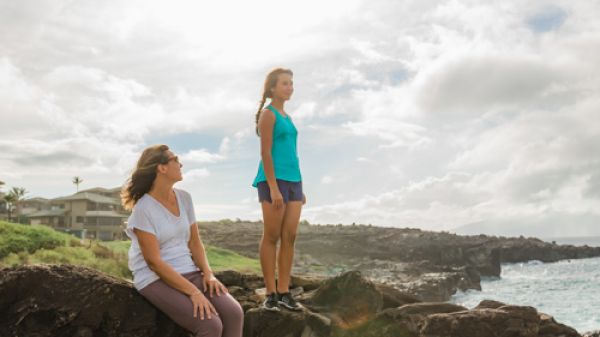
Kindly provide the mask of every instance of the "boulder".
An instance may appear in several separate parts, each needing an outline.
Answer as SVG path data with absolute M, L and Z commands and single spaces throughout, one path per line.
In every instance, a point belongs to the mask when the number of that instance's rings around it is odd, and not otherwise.
M 326 337 L 331 335 L 331 320 L 325 316 L 305 310 L 298 312 L 283 310 L 276 312 L 269 311 L 262 308 L 254 308 L 247 311 L 245 315 L 244 334 L 245 337 L 272 337 L 276 336 L 287 337 Z
M 538 337 L 540 323 L 540 319 L 535 308 L 523 306 L 503 306 L 496 309 L 478 309 L 451 313 L 435 314 L 429 315 L 428 318 L 421 331 L 422 337 L 438 337 L 442 336 L 451 337 Z
M 414 334 L 418 334 L 430 315 L 440 313 L 450 313 L 466 311 L 469 310 L 462 306 L 449 303 L 433 303 L 419 303 L 409 304 L 396 308 L 383 310 L 377 317 L 378 320 L 393 323 L 402 327 Z
M 421 302 L 417 297 L 407 292 L 399 290 L 391 286 L 383 284 L 377 284 L 376 287 L 377 291 L 381 293 L 383 302 L 382 309 L 395 308 L 407 304 L 416 303 Z
M 318 311 L 326 311 L 333 320 L 340 326 L 354 326 L 359 325 L 373 318 L 378 311 L 380 311 L 383 305 L 383 299 L 381 294 L 372 282 L 362 277 L 361 273 L 357 271 L 350 271 L 327 280 L 315 291 L 309 302 L 310 306 Z
M 582 336 L 583 337 L 600 337 L 600 330 L 595 330 L 597 331 L 592 331 L 584 333 Z
M 141 337 L 146 336 L 185 337 L 187 333 L 149 303 L 135 291 L 131 283 L 105 275 L 94 270 L 82 267 L 65 265 L 34 265 L 15 268 L 5 268 L 0 271 L 0 336 L 120 336 Z
M 540 320 L 539 337 L 553 337 L 557 336 L 564 337 L 580 337 L 579 333 L 574 329 L 558 322 L 551 316 L 540 312 Z

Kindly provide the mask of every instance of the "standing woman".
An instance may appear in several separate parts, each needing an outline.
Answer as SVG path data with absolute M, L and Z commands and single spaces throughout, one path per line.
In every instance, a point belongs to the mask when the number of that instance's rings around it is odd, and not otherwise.
M 241 337 L 244 314 L 238 302 L 228 293 L 227 288 L 216 279 L 209 265 L 197 225 L 190 193 L 173 187 L 175 183 L 182 180 L 181 165 L 177 156 L 173 154 L 166 145 L 154 145 L 144 150 L 131 177 L 123 188 L 121 195 L 124 206 L 132 211 L 125 231 L 132 241 L 129 253 L 129 267 L 133 273 L 134 285 L 138 292 L 183 328 L 192 332 L 194 337 Z
M 302 182 L 297 151 L 297 131 L 290 116 L 284 109 L 284 103 L 289 100 L 293 92 L 293 72 L 288 69 L 277 68 L 270 72 L 265 80 L 262 100 L 256 116 L 256 132 L 260 138 L 261 160 L 253 186 L 257 188 L 262 209 L 264 226 L 262 239 L 260 245 L 260 257 L 267 295 L 262 307 L 268 310 L 278 311 L 280 306 L 293 310 L 301 310 L 301 306 L 294 300 L 289 291 L 290 277 L 294 252 L 294 244 L 302 207 L 306 200 L 302 188 Z M 278 270 L 278 282 L 274 281 L 276 265 Z M 270 104 L 263 110 L 267 98 L 270 98 Z M 277 255 L 277 244 L 280 240 L 279 251 Z

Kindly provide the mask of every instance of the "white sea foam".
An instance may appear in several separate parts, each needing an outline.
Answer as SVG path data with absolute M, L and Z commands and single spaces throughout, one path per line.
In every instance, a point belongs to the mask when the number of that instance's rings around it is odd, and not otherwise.
M 600 258 L 566 260 L 553 263 L 532 262 L 502 265 L 501 278 L 482 278 L 482 292 L 474 291 L 460 292 L 453 296 L 451 302 L 464 305 L 469 308 L 474 308 L 481 300 L 490 299 L 499 301 L 509 304 L 534 306 L 540 311 L 553 316 L 559 322 L 575 328 L 581 333 L 593 330 L 600 330 Z

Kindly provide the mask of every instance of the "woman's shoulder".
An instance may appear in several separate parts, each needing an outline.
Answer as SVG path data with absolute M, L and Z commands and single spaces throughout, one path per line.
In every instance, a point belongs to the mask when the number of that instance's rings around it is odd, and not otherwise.
M 139 212 L 144 210 L 148 208 L 149 206 L 148 201 L 149 203 L 149 198 L 148 194 L 144 194 L 141 198 L 137 200 L 137 201 L 132 209 L 132 212 Z
M 261 114 L 261 118 L 274 119 L 276 119 L 276 115 L 274 111 L 273 111 L 267 107 L 266 107 L 262 109 Z

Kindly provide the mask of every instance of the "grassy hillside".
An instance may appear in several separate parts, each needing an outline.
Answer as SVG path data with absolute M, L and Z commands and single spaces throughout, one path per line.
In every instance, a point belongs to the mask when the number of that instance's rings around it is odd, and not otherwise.
M 127 266 L 127 253 L 130 245 L 130 241 L 122 241 L 100 242 L 86 240 L 82 242 L 77 238 L 67 234 L 58 232 L 46 226 L 36 225 L 31 226 L 11 223 L 0 221 L 0 266 L 10 266 L 26 264 L 60 264 L 64 263 L 89 267 L 102 271 L 115 276 L 131 279 L 131 274 Z M 241 271 L 258 272 L 260 268 L 259 261 L 245 257 L 228 250 L 215 247 L 207 246 L 207 254 L 211 267 L 215 270 L 232 269 Z

